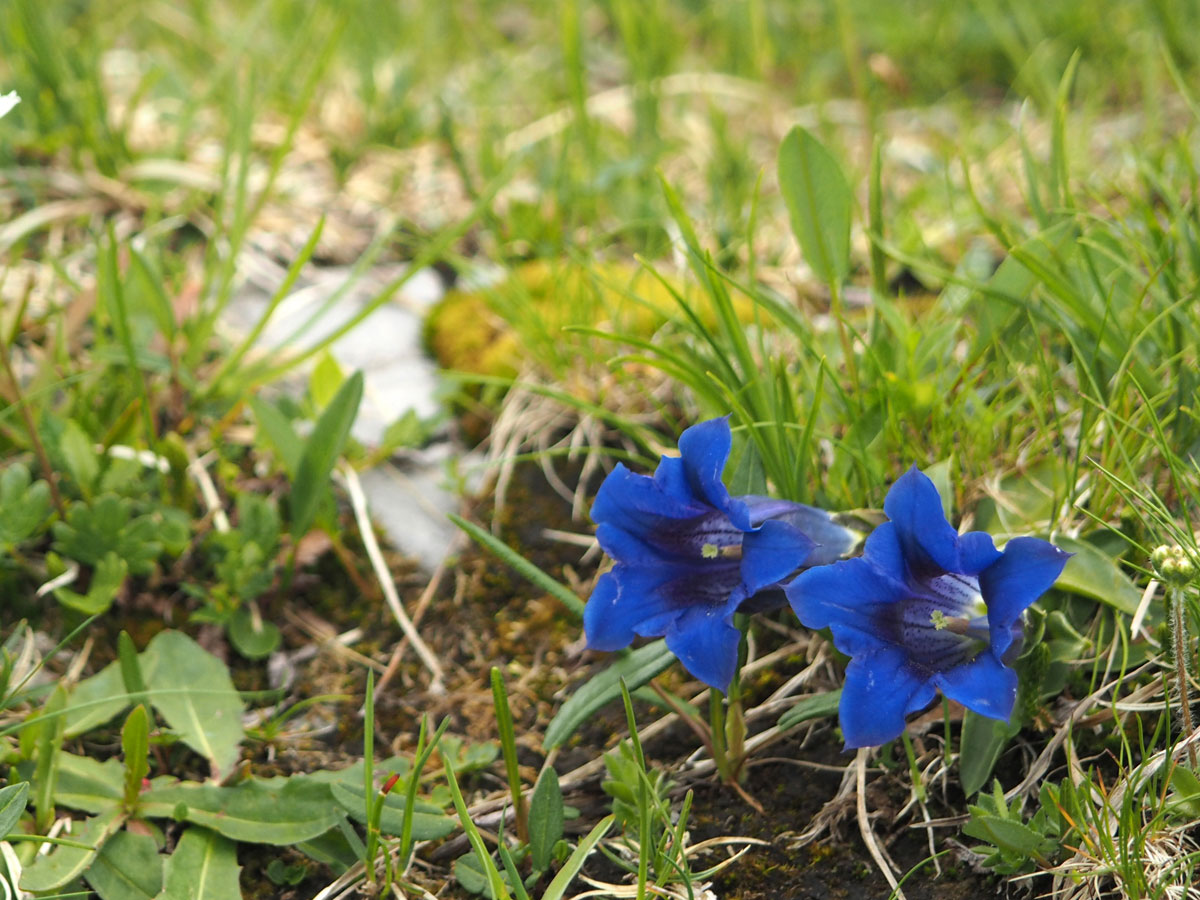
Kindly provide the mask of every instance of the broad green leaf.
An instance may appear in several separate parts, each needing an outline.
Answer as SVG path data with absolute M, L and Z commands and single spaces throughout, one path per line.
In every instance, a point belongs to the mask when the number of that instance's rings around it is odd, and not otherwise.
M 564 823 L 564 810 L 562 794 L 556 772 L 550 765 L 542 769 L 531 798 L 528 816 L 528 825 L 530 850 L 534 871 L 545 871 L 550 865 L 555 844 L 562 838 Z
M 66 722 L 65 737 L 70 738 L 83 734 L 108 722 L 129 706 L 130 702 L 118 662 L 113 662 L 93 676 L 78 683 L 70 692 L 65 717 Z
M 68 472 L 81 490 L 85 497 L 89 496 L 99 473 L 99 459 L 91 439 L 75 420 L 67 420 L 60 437 L 59 450 Z
M 142 782 L 149 771 L 148 751 L 149 747 L 149 720 L 145 707 L 139 704 L 132 711 L 127 718 L 122 730 L 122 749 L 124 757 L 124 802 L 127 811 L 133 812 L 142 786 Z
M 309 531 L 321 500 L 329 491 L 330 474 L 346 443 L 362 397 L 363 377 L 360 370 L 346 380 L 320 416 L 311 435 L 305 443 L 299 462 L 290 497 L 291 531 L 293 537 L 298 538 Z
M 1121 571 L 1116 561 L 1088 542 L 1056 535 L 1053 542 L 1062 549 L 1075 554 L 1067 563 L 1055 586 L 1060 589 L 1087 596 L 1100 601 L 1130 616 L 1135 614 L 1141 598 L 1141 593 L 1125 573 Z
M 813 719 L 829 717 L 837 714 L 842 694 L 842 688 L 837 690 L 806 696 L 785 712 L 778 721 L 777 725 L 781 732 Z
M 1170 783 L 1173 790 L 1168 803 L 1169 807 L 1181 811 L 1193 819 L 1200 818 L 1200 779 L 1186 767 L 1181 765 L 1171 770 Z
M 103 494 L 90 504 L 74 503 L 68 510 L 65 521 L 56 522 L 52 528 L 56 539 L 55 550 L 70 558 L 93 566 L 98 566 L 109 552 L 113 552 L 127 563 L 130 573 L 146 575 L 150 573 L 163 547 L 157 539 L 160 526 L 151 516 L 145 515 L 132 519 L 132 500 L 111 494 Z
M 209 828 L 235 841 L 281 845 L 287 845 L 315 838 L 336 825 L 340 815 L 327 783 L 301 775 L 266 779 L 250 779 L 230 787 L 221 787 L 213 784 L 181 783 L 154 786 L 141 797 L 140 811 L 145 816 L 155 818 L 179 817 L 186 821 Z
M 544 744 L 547 750 L 561 745 L 600 708 L 621 696 L 621 680 L 631 690 L 641 686 L 670 666 L 675 659 L 663 640 L 658 640 L 635 650 L 613 663 L 609 668 L 595 676 L 577 690 L 564 704 L 547 728 Z
M 954 497 L 951 468 L 953 460 L 948 458 L 930 465 L 922 471 L 933 483 L 938 492 L 941 502 L 943 513 L 948 521 L 954 521 L 954 512 L 953 507 Z
M 94 861 L 98 851 L 123 823 L 123 817 L 120 810 L 114 808 L 103 814 L 87 819 L 80 828 L 70 835 L 71 839 L 90 846 L 87 850 L 72 846 L 59 846 L 46 855 L 37 857 L 33 863 L 25 869 L 20 880 L 20 887 L 24 890 L 34 892 L 53 891 L 63 887 L 86 871 Z
M 766 495 L 768 490 L 764 466 L 757 445 L 750 439 L 741 440 L 742 447 L 729 482 L 729 493 L 736 495 Z
M 51 497 L 48 484 L 41 480 L 33 482 L 28 468 L 20 463 L 9 465 L 0 475 L 0 545 L 19 543 L 33 536 L 49 516 L 51 509 Z
M 154 900 L 163 886 L 163 863 L 153 837 L 121 830 L 108 839 L 85 874 L 85 878 L 102 900 Z
M 961 785 L 966 796 L 971 798 L 987 783 L 1003 750 L 1017 730 L 1010 723 L 984 717 L 967 709 L 964 716 L 959 753 L 959 772 Z
M 278 457 L 289 477 L 294 478 L 298 470 L 303 449 L 303 444 L 289 421 L 276 407 L 257 396 L 252 396 L 249 401 L 262 435 Z
M 174 852 L 165 862 L 165 884 L 155 900 L 233 900 L 242 896 L 239 885 L 240 868 L 237 862 L 236 845 L 230 840 L 206 828 L 190 827 L 181 837 Z
M 120 762 L 114 758 L 101 762 L 92 758 L 63 752 L 60 756 L 58 777 L 54 795 L 55 801 L 61 805 L 95 814 L 103 813 L 119 808 L 123 798 L 124 771 Z
M 535 565 L 482 528 L 454 514 L 447 514 L 449 519 L 479 544 L 491 552 L 536 586 L 559 599 L 577 618 L 582 619 L 584 603 L 573 591 L 556 581 Z
M 790 215 L 793 230 L 806 260 L 818 277 L 827 284 L 842 283 L 849 271 L 849 240 L 852 205 L 852 194 L 839 164 L 832 154 L 809 132 L 798 126 L 789 131 L 780 148 L 778 167 L 779 185 Z
M 330 353 L 326 352 L 319 359 L 314 367 L 309 380 L 309 391 L 315 409 L 319 412 L 324 410 L 332 400 L 345 380 L 345 376 L 340 366 Z
M 150 687 L 148 694 L 151 703 L 186 744 L 209 760 L 215 779 L 230 773 L 238 758 L 240 744 L 244 736 L 242 721 L 243 706 L 225 665 L 184 634 L 176 631 L 163 631 L 152 639 L 142 657 L 143 678 Z
M 89 616 L 105 612 L 110 608 L 117 594 L 124 583 L 128 570 L 127 562 L 114 552 L 109 550 L 96 566 L 86 596 L 66 588 L 54 589 L 55 598 L 63 605 Z
M 256 617 L 248 606 L 243 605 L 234 611 L 226 627 L 227 634 L 236 651 L 245 658 L 253 660 L 265 658 L 279 646 L 281 639 L 281 634 L 277 626 L 260 616 Z
M 29 782 L 19 782 L 0 788 L 0 840 L 13 831 L 27 805 L 29 794 Z

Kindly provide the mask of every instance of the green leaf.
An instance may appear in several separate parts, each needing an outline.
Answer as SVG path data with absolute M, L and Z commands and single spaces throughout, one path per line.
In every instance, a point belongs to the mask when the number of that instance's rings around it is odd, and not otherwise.
M 112 552 L 126 562 L 131 573 L 142 575 L 149 574 L 162 549 L 157 537 L 159 526 L 151 516 L 132 517 L 132 500 L 111 494 L 104 494 L 88 505 L 77 503 L 71 505 L 66 514 L 66 521 L 56 522 L 52 528 L 56 539 L 55 550 L 70 558 L 97 567 L 108 553 Z
M 84 873 L 95 860 L 97 852 L 121 825 L 124 819 L 120 810 L 114 808 L 103 814 L 87 819 L 79 829 L 72 834 L 72 840 L 89 845 L 92 849 L 84 849 L 72 846 L 60 846 L 44 856 L 36 857 L 34 863 L 25 869 L 20 880 L 20 888 L 36 893 L 56 890 L 63 887 Z
M 231 900 L 242 897 L 239 885 L 240 867 L 237 862 L 236 845 L 230 840 L 205 828 L 191 827 L 181 837 L 174 852 L 165 862 L 165 884 L 155 900 Z
M 154 786 L 142 795 L 140 809 L 144 816 L 156 818 L 179 818 L 211 829 L 232 840 L 275 845 L 288 845 L 315 838 L 336 825 L 339 813 L 327 783 L 302 775 L 265 779 L 252 778 L 231 787 L 223 787 L 212 784 L 180 783 Z
M 615 820 L 613 815 L 609 815 L 600 821 L 580 842 L 542 895 L 542 900 L 561 900 L 570 884 L 581 869 L 590 853 L 611 828 Z
M 123 585 L 128 571 L 127 563 L 114 552 L 109 550 L 96 566 L 86 595 L 82 595 L 67 588 L 58 588 L 54 590 L 55 598 L 65 606 L 90 616 L 105 612 L 110 608 L 117 594 Z
M 102 900 L 153 900 L 160 892 L 163 882 L 163 866 L 154 837 L 120 830 L 107 841 L 85 874 L 85 878 Z
M 230 773 L 238 758 L 240 744 L 244 736 L 242 721 L 243 706 L 225 665 L 184 634 L 176 631 L 163 631 L 152 639 L 142 657 L 144 679 L 150 687 L 148 694 L 151 703 L 186 744 L 209 760 L 215 779 Z
M 146 687 L 137 653 L 132 639 L 126 631 L 122 630 L 118 636 L 118 663 L 124 687 L 132 703 L 145 705 L 148 701 L 146 697 Z
M 566 701 L 547 728 L 544 743 L 547 750 L 561 745 L 600 708 L 621 696 L 621 681 L 631 690 L 641 686 L 670 666 L 675 659 L 663 640 L 657 640 L 633 651 L 587 682 Z
M 18 463 L 8 466 L 0 475 L 0 545 L 15 545 L 33 536 L 46 521 L 51 511 L 51 497 L 48 484 L 44 481 L 32 482 L 28 468 Z
M 731 494 L 738 496 L 750 494 L 765 495 L 768 491 L 764 466 L 757 445 L 751 440 L 747 439 L 742 442 L 742 448 L 730 479 L 728 488 Z
M 577 618 L 582 619 L 584 603 L 573 591 L 556 581 L 535 565 L 482 528 L 454 514 L 448 514 L 447 517 L 474 540 L 499 558 L 536 586 L 559 599 Z
M 99 473 L 99 459 L 91 439 L 78 423 L 73 420 L 67 420 L 59 440 L 59 450 L 68 472 L 85 497 L 89 496 Z
M 105 813 L 119 808 L 123 798 L 124 782 L 124 771 L 120 762 L 114 758 L 101 762 L 88 757 L 63 752 L 60 756 L 58 777 L 54 795 L 55 801 L 64 806 L 96 814 Z
M 1040 855 L 1046 852 L 1047 838 L 1021 822 L 992 815 L 977 813 L 978 807 L 971 807 L 972 813 L 970 820 L 963 826 L 963 832 L 968 835 L 988 842 L 1003 850 L 1025 856 Z
M 93 676 L 78 683 L 70 692 L 65 716 L 66 722 L 65 737 L 74 738 L 108 722 L 129 706 L 130 702 L 118 662 L 113 662 Z
M 1090 543 L 1056 534 L 1054 543 L 1062 549 L 1075 554 L 1067 563 L 1055 586 L 1060 589 L 1087 596 L 1100 601 L 1130 616 L 1135 614 L 1141 598 L 1141 593 L 1129 578 L 1119 567 L 1117 562 Z
M 60 682 L 55 687 L 37 717 L 36 765 L 32 781 L 33 789 L 33 802 L 38 830 L 44 833 L 53 822 L 54 813 L 53 798 L 60 760 L 65 723 L 61 712 L 65 709 L 67 693 Z
M 354 820 L 365 824 L 367 820 L 365 809 L 360 763 L 341 771 L 347 777 L 330 782 L 329 786 L 334 799 Z M 456 824 L 453 818 L 444 814 L 440 808 L 432 804 L 416 801 L 412 816 L 412 838 L 419 840 L 435 840 L 446 836 L 455 830 Z M 405 803 L 404 793 L 398 785 L 384 797 L 379 820 L 380 831 L 386 834 L 398 835 L 402 832 Z
M 0 840 L 13 831 L 27 805 L 29 793 L 29 782 L 20 782 L 0 788 Z
M 837 714 L 843 689 L 837 690 L 805 696 L 781 716 L 777 724 L 778 728 L 783 731 L 813 719 L 832 716 Z
M 226 626 L 227 634 L 236 651 L 245 658 L 255 660 L 267 657 L 281 644 L 281 633 L 276 625 L 255 615 L 248 606 L 240 606 L 235 610 Z
M 340 366 L 329 352 L 325 352 L 318 360 L 314 367 L 309 380 L 309 391 L 315 408 L 318 412 L 324 410 L 332 400 L 345 380 L 345 376 Z
M 132 813 L 136 806 L 143 780 L 149 772 L 148 752 L 149 748 L 149 720 L 145 707 L 139 704 L 131 712 L 127 718 L 122 730 L 122 747 L 125 773 L 123 798 L 126 810 Z
M 563 799 L 557 775 L 552 766 L 546 766 L 541 772 L 531 798 L 528 817 L 528 825 L 530 849 L 534 871 L 544 871 L 549 868 L 555 844 L 562 838 L 564 823 Z
M 291 529 L 292 536 L 297 539 L 307 533 L 314 519 L 320 502 L 328 494 L 330 474 L 346 443 L 362 397 L 363 389 L 363 377 L 360 370 L 346 380 L 319 418 L 312 433 L 306 442 L 299 462 L 290 497 Z
M 987 783 L 1002 752 L 1017 730 L 1007 723 L 984 717 L 967 709 L 963 722 L 959 758 L 959 772 L 961 785 L 966 796 L 972 797 Z
M 839 163 L 816 138 L 803 128 L 796 126 L 786 136 L 780 148 L 778 167 L 779 185 L 790 215 L 793 230 L 806 260 L 818 277 L 827 284 L 842 283 L 849 271 L 849 240 L 852 204 L 852 195 Z
M 259 432 L 278 457 L 285 471 L 290 478 L 294 478 L 298 470 L 304 447 L 290 422 L 276 407 L 257 396 L 252 396 L 249 402 L 259 426 Z

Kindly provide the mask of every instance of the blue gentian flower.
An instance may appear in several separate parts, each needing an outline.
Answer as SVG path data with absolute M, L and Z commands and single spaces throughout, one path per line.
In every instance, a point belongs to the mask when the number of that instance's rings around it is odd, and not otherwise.
M 689 427 L 679 438 L 680 457 L 663 457 L 652 478 L 634 473 L 619 463 L 600 487 L 591 512 L 600 546 L 617 564 L 600 578 L 583 612 L 588 648 L 611 651 L 628 646 L 636 636 L 664 636 L 668 647 L 697 679 L 726 691 L 736 668 L 740 635 L 731 617 L 747 601 L 793 575 L 804 563 L 832 561 L 854 547 L 855 534 L 835 524 L 826 512 L 799 504 L 758 496 L 731 497 L 721 478 L 731 447 L 731 431 L 726 417 Z
M 835 647 L 852 658 L 847 668 L 839 716 L 847 748 L 881 745 L 901 735 L 906 716 L 929 705 L 938 691 L 983 716 L 1008 721 L 1016 698 L 1017 675 L 1007 664 L 1019 653 L 1025 610 L 1056 581 L 1070 555 L 1041 539 L 1023 537 L 1010 540 L 1001 553 L 986 532 L 959 533 L 945 520 L 938 492 L 928 477 L 913 467 L 891 487 L 883 508 L 890 521 L 879 526 L 866 541 L 863 556 L 802 572 L 784 589 L 801 622 L 812 629 L 831 628 Z

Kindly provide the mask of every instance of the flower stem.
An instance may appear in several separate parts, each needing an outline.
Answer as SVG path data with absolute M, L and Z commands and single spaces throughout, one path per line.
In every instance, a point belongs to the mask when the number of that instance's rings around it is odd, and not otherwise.
M 1185 740 L 1190 738 L 1195 731 L 1188 688 L 1188 661 L 1186 643 L 1186 613 L 1183 592 L 1179 587 L 1173 585 L 1168 587 L 1168 606 L 1171 636 L 1173 641 L 1174 673 L 1176 678 Z M 1197 757 L 1194 745 L 1189 743 L 1187 747 L 1190 765 L 1193 770 L 1197 770 Z
M 709 695 L 709 719 L 712 747 L 713 759 L 722 781 L 730 784 L 734 781 L 730 771 L 726 739 L 724 700 L 722 693 L 715 688 L 710 688 Z

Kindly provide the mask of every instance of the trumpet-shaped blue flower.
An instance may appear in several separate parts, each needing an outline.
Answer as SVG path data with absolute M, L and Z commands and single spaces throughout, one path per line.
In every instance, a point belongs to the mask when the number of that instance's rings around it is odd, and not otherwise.
M 852 658 L 847 668 L 839 713 L 847 748 L 879 745 L 897 737 L 904 730 L 905 716 L 923 708 L 933 700 L 937 691 L 982 715 L 1006 721 L 1010 717 L 1017 691 L 1017 674 L 1005 664 L 1019 653 L 1025 610 L 1056 581 L 1070 555 L 1041 539 L 1024 537 L 1010 540 L 1002 553 L 985 532 L 958 534 L 945 519 L 937 489 L 915 466 L 892 485 L 883 507 L 890 521 L 879 526 L 867 540 L 863 556 L 804 571 L 784 589 L 802 624 L 815 629 L 830 627 L 835 647 Z
M 668 647 L 694 676 L 718 689 L 726 690 L 736 669 L 740 636 L 731 619 L 742 604 L 764 589 L 777 586 L 808 561 L 828 562 L 849 551 L 856 540 L 853 533 L 835 524 L 823 510 L 764 497 L 731 497 L 721 478 L 732 445 L 728 420 L 722 417 L 693 426 L 680 435 L 680 457 L 663 457 L 653 477 L 637 475 L 619 463 L 600 488 L 591 511 L 600 545 L 617 564 L 600 578 L 584 610 L 585 632 L 590 649 L 615 650 L 629 645 L 636 636 L 664 636 Z

